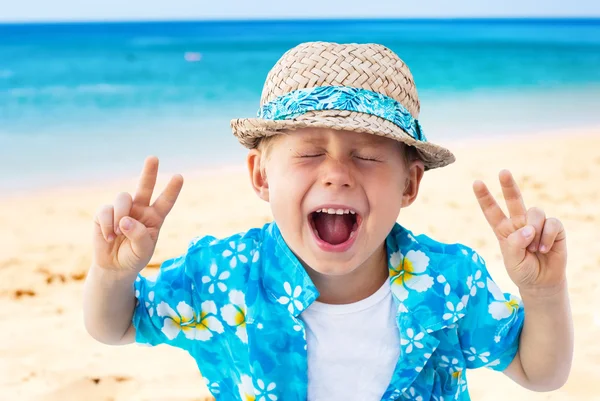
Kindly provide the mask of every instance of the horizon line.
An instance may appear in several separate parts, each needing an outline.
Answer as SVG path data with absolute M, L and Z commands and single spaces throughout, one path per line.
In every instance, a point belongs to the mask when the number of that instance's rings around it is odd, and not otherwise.
M 276 17 L 270 18 L 266 17 L 252 18 L 224 18 L 218 17 L 212 18 L 148 19 L 113 18 L 109 19 L 51 19 L 45 20 L 41 19 L 23 20 L 0 20 L 0 25 L 17 25 L 84 24 L 154 23 L 182 23 L 205 22 L 296 22 L 323 21 L 402 21 L 406 22 L 449 21 L 496 21 L 500 22 L 505 21 L 531 21 L 535 20 L 542 21 L 600 21 L 600 15 L 593 16 L 456 16 L 448 17 L 444 16 L 416 17 L 312 17 Z

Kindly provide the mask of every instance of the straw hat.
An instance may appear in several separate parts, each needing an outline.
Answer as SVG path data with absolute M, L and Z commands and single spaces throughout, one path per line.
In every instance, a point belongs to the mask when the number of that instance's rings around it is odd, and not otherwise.
M 325 42 L 307 42 L 299 45 L 286 52 L 269 72 L 263 89 L 258 118 L 232 119 L 231 126 L 234 134 L 243 145 L 251 149 L 256 147 L 261 138 L 284 131 L 307 127 L 317 127 L 368 133 L 394 139 L 416 148 L 427 169 L 439 168 L 454 162 L 454 155 L 445 148 L 427 141 L 418 122 L 420 104 L 411 72 L 403 61 L 393 52 L 384 46 L 376 44 L 341 44 Z

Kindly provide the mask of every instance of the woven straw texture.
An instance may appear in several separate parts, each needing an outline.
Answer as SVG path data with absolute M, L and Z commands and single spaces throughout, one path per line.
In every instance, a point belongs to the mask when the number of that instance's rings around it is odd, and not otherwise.
M 393 98 L 404 106 L 414 118 L 418 119 L 420 107 L 417 91 L 411 72 L 403 61 L 394 53 L 386 47 L 376 44 L 341 44 L 325 42 L 310 42 L 301 44 L 285 53 L 270 71 L 266 79 L 261 98 L 261 106 L 284 94 L 295 90 L 323 86 L 345 86 L 366 89 Z M 262 137 L 276 134 L 282 131 L 310 127 L 314 127 L 361 132 L 388 137 L 405 143 L 416 148 L 427 169 L 439 168 L 454 162 L 455 158 L 451 152 L 445 148 L 428 142 L 416 141 L 401 128 L 389 121 L 379 117 L 357 112 L 330 110 L 308 112 L 292 120 L 278 120 L 274 121 L 257 118 L 235 119 L 230 122 L 234 134 L 242 144 L 248 148 L 255 148 Z

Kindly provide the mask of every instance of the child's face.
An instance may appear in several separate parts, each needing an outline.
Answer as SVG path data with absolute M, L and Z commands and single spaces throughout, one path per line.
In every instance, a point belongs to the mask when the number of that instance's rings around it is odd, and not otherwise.
M 306 128 L 277 136 L 269 146 L 264 176 L 260 176 L 260 151 L 252 151 L 249 157 L 249 166 L 255 188 L 259 196 L 270 203 L 273 215 L 286 242 L 294 253 L 307 265 L 321 274 L 334 275 L 347 274 L 362 265 L 378 251 L 382 251 L 384 242 L 399 214 L 401 207 L 408 206 L 416 196 L 423 169 L 422 163 L 416 160 L 407 166 L 401 145 L 393 140 L 368 134 L 317 128 Z

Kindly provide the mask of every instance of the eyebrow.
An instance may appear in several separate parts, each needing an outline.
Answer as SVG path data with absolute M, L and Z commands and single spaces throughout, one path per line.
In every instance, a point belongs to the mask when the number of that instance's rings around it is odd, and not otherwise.
M 362 146 L 379 146 L 385 144 L 385 141 L 383 137 L 379 137 L 375 135 L 371 135 L 374 137 L 367 139 L 360 139 L 356 141 L 357 145 Z
M 357 139 L 354 143 L 356 147 L 362 147 L 373 146 L 371 147 L 379 146 L 385 143 L 385 137 L 379 137 L 375 135 L 370 135 L 373 137 Z M 325 145 L 328 141 L 321 135 L 314 134 L 308 137 L 303 137 L 300 141 L 301 144 L 307 144 L 321 146 Z
M 322 136 L 323 135 L 311 135 L 307 137 L 306 136 L 301 139 L 301 143 L 306 144 L 322 144 L 326 141 L 325 140 Z

